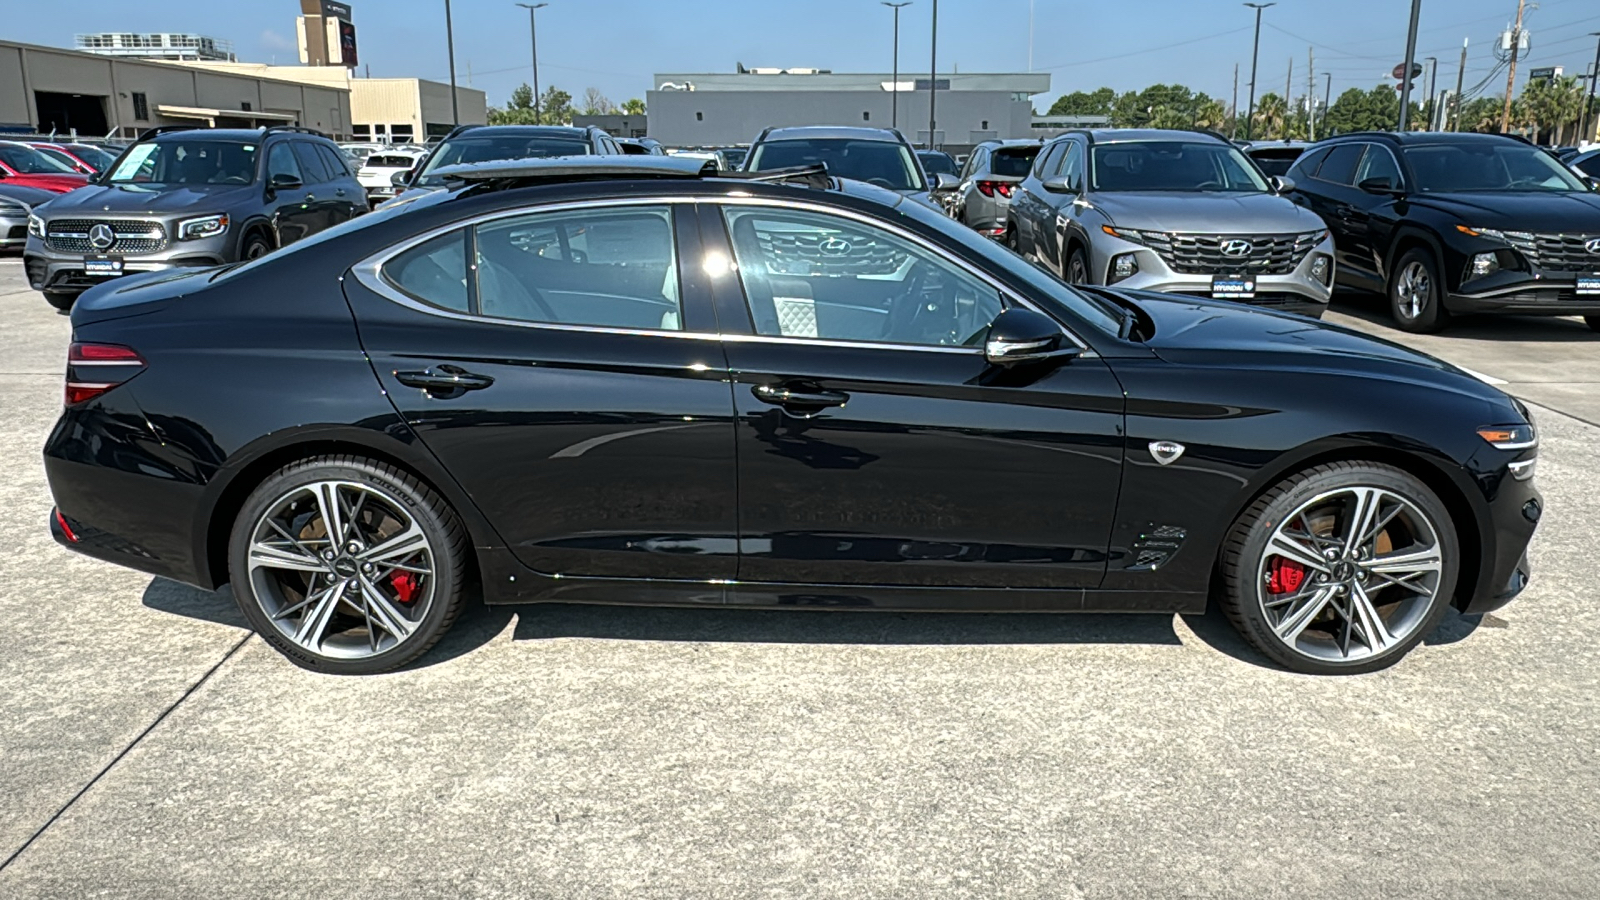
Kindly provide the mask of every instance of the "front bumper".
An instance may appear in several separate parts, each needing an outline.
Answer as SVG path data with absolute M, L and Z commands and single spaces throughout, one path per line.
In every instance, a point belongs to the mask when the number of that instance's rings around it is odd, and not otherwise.
M 1600 294 L 1579 294 L 1577 284 L 1580 273 L 1536 270 L 1518 271 L 1500 271 L 1492 275 L 1464 282 L 1459 290 L 1448 295 L 1445 306 L 1454 313 L 1493 313 L 1564 316 L 1600 314 Z
M 30 286 L 35 290 L 65 293 L 79 293 L 96 285 L 121 276 L 92 274 L 85 272 L 86 254 L 62 252 L 48 248 L 43 241 L 34 236 L 28 236 L 24 251 L 24 266 Z M 234 261 L 236 254 L 236 235 L 231 231 L 215 237 L 185 241 L 172 241 L 162 250 L 156 253 L 120 255 L 113 249 L 108 256 L 122 260 L 122 275 L 182 268 L 215 266 Z
M 1151 247 L 1102 233 L 1095 236 L 1089 263 L 1091 282 L 1098 284 L 1114 283 L 1117 288 L 1212 297 L 1213 276 L 1240 274 L 1226 271 L 1190 273 L 1176 271 Z M 1294 312 L 1321 318 L 1332 297 L 1331 285 L 1335 276 L 1334 245 L 1330 236 L 1306 254 L 1291 273 L 1280 275 L 1252 274 L 1256 284 L 1255 297 L 1236 300 L 1242 303 Z M 1111 283 L 1109 276 L 1113 259 L 1124 254 L 1135 254 L 1138 271 L 1129 277 Z M 1312 276 L 1312 266 L 1319 255 L 1327 258 L 1327 284 Z
M 0 249 L 14 250 L 23 248 L 27 238 L 27 213 L 17 216 L 6 214 L 0 214 Z
M 1531 571 L 1526 552 L 1544 510 L 1543 497 L 1531 481 L 1521 482 L 1505 477 L 1490 504 L 1491 533 L 1486 538 L 1479 581 L 1473 596 L 1466 598 L 1460 610 L 1467 614 L 1486 613 L 1503 607 L 1516 598 L 1530 581 Z

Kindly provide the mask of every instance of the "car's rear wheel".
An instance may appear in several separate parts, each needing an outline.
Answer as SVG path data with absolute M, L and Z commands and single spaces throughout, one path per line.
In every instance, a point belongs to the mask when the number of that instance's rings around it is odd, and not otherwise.
M 1461 561 L 1454 525 L 1440 500 L 1422 481 L 1399 469 L 1364 461 L 1321 465 L 1293 475 L 1266 492 L 1239 517 L 1225 542 L 1220 563 L 1224 592 L 1220 604 L 1242 636 L 1265 655 L 1289 669 L 1314 674 L 1338 674 L 1374 671 L 1396 663 L 1438 625 L 1450 606 Z
M 246 500 L 232 528 L 229 570 L 236 601 L 259 635 L 298 665 L 319 672 L 362 674 L 386 671 L 408 663 L 427 651 L 449 628 L 461 609 L 467 547 L 464 528 L 446 503 L 416 478 L 391 466 L 355 456 L 325 456 L 294 463 L 269 476 Z
M 1421 247 L 1413 247 L 1399 258 L 1390 277 L 1388 289 L 1392 317 L 1401 330 L 1416 333 L 1432 333 L 1443 329 L 1449 322 L 1449 312 L 1445 309 L 1443 295 L 1444 287 L 1431 252 Z
M 75 303 L 78 295 L 74 293 L 43 291 L 44 298 L 48 304 L 58 311 L 69 311 Z

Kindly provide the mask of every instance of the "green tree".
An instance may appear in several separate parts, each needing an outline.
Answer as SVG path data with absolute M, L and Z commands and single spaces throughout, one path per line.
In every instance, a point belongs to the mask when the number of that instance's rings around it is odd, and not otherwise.
M 1251 121 L 1252 125 L 1251 138 L 1258 140 L 1282 139 L 1285 134 L 1285 125 L 1288 115 L 1288 108 L 1285 99 L 1271 91 L 1259 97 Z
M 1113 102 L 1116 98 L 1115 92 L 1110 87 L 1103 87 L 1091 92 L 1076 91 L 1060 96 L 1049 109 L 1049 115 L 1110 115 Z
M 534 124 L 536 119 L 535 111 L 533 107 L 533 93 L 530 86 L 525 83 L 512 90 L 508 104 L 504 108 L 490 107 L 487 114 L 488 125 L 509 125 Z
M 544 124 L 555 124 L 568 125 L 572 123 L 573 109 L 571 104 L 572 98 L 570 94 L 553 86 L 545 90 L 540 100 L 541 120 Z
M 621 112 L 627 115 L 634 116 L 646 114 L 646 107 L 643 100 L 636 98 L 631 98 L 623 103 L 621 107 Z

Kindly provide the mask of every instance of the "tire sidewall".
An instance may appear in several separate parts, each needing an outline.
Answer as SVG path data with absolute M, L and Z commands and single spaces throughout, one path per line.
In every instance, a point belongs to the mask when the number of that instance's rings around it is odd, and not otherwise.
M 303 669 L 333 674 L 370 674 L 400 667 L 428 650 L 452 621 L 463 577 L 463 559 L 453 558 L 447 510 L 435 508 L 424 494 L 408 481 L 396 477 L 384 468 L 362 461 L 314 461 L 290 466 L 276 472 L 255 489 L 243 505 L 231 529 L 229 545 L 230 584 L 238 606 L 258 636 Z M 248 545 L 259 518 L 287 492 L 313 483 L 328 480 L 350 481 L 375 487 L 396 501 L 427 535 L 433 554 L 433 603 L 413 634 L 402 643 L 382 653 L 361 659 L 337 659 L 310 653 L 279 632 L 255 595 L 248 568 Z
M 1350 463 L 1318 468 L 1258 509 L 1254 507 L 1235 525 L 1235 539 L 1239 547 L 1238 568 L 1227 576 L 1228 601 L 1234 605 L 1234 620 L 1251 643 L 1279 664 L 1296 671 L 1314 674 L 1355 674 L 1383 669 L 1395 663 L 1435 630 L 1450 609 L 1458 581 L 1461 558 L 1459 541 L 1454 524 L 1442 502 L 1422 481 L 1400 470 L 1376 464 Z M 1429 517 L 1437 534 L 1444 564 L 1434 602 L 1413 633 L 1383 654 L 1347 663 L 1331 662 L 1306 656 L 1289 649 L 1274 633 L 1260 604 L 1258 577 L 1260 561 L 1273 530 L 1298 507 L 1321 493 L 1356 486 L 1380 487 L 1407 498 Z
M 1082 248 L 1074 248 L 1070 253 L 1063 274 L 1063 280 L 1070 284 L 1085 284 L 1089 282 L 1088 263 Z M 1074 269 L 1078 269 L 1078 274 L 1074 274 Z
M 1421 247 L 1413 247 L 1405 252 L 1397 261 L 1392 271 L 1387 290 L 1391 315 L 1397 326 L 1402 330 L 1414 333 L 1423 333 L 1438 331 L 1448 317 L 1444 309 L 1443 286 L 1435 259 L 1430 251 Z M 1419 263 L 1427 275 L 1430 290 L 1428 298 L 1416 318 L 1408 318 L 1402 312 L 1403 302 L 1398 293 L 1401 274 L 1413 263 Z
M 248 235 L 242 242 L 240 249 L 240 261 L 246 261 L 266 255 L 272 251 L 272 244 L 258 232 Z M 263 248 L 263 252 L 256 257 L 251 257 L 251 249 L 257 245 Z

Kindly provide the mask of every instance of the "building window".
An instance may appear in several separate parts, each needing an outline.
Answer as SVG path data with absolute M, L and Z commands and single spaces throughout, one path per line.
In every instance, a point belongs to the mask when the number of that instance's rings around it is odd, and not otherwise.
M 131 94 L 134 117 L 136 121 L 149 121 L 149 113 L 146 94 L 141 92 L 135 92 Z
M 394 140 L 410 142 L 413 138 L 413 128 L 411 124 L 407 123 L 403 124 L 391 124 L 389 130 Z
M 863 111 L 862 117 L 864 121 L 870 121 L 870 111 Z
M 370 125 L 364 124 L 353 124 L 352 130 L 355 137 L 362 139 L 370 138 L 371 134 L 371 129 Z
M 989 128 L 989 120 L 981 120 L 981 130 L 987 131 Z
M 241 110 L 247 112 L 252 110 L 252 104 L 247 101 L 241 101 Z
M 703 112 L 696 112 L 696 121 L 703 121 Z

